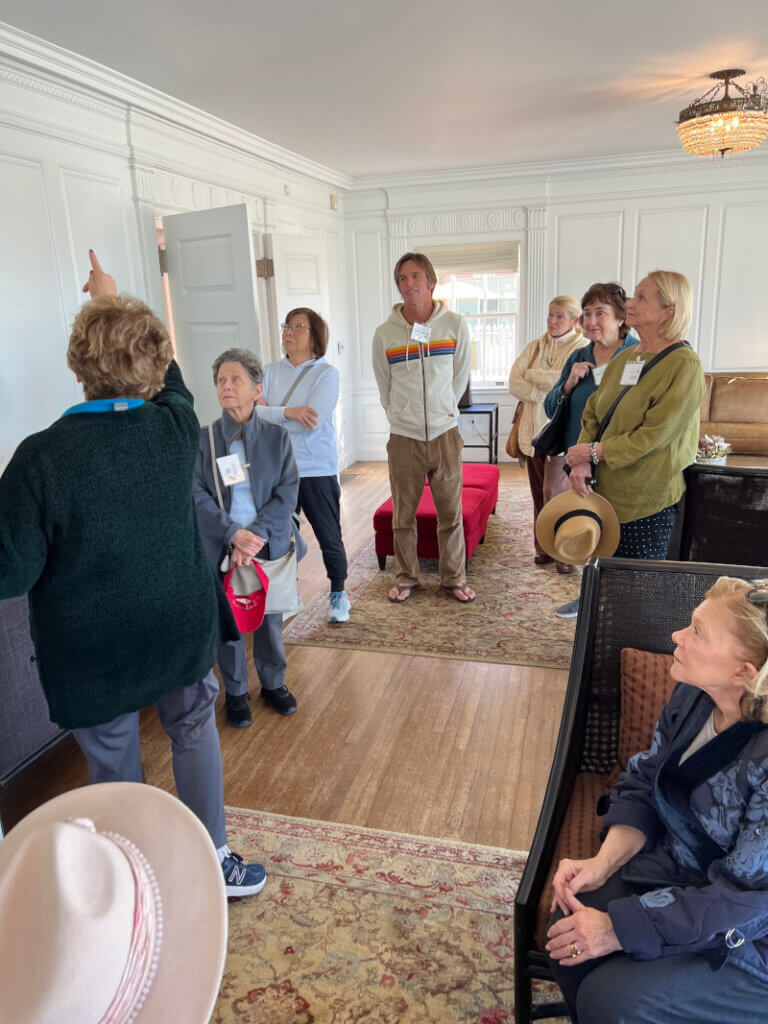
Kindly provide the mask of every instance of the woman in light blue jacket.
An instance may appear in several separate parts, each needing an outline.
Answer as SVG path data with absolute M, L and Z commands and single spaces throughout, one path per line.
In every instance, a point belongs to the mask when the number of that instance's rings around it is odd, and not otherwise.
M 340 501 L 335 415 L 339 391 L 338 371 L 325 360 L 329 329 L 323 318 L 310 308 L 291 309 L 282 325 L 283 360 L 266 365 L 263 396 L 257 407 L 258 417 L 287 428 L 300 476 L 297 510 L 303 512 L 317 537 L 330 583 L 330 596 L 327 618 L 330 623 L 348 622 L 350 605 L 346 592 L 347 560 L 341 532 Z

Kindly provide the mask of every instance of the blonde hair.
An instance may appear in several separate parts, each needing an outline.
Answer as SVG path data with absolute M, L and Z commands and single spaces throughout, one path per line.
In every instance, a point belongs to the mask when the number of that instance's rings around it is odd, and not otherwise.
M 427 279 L 429 284 L 433 289 L 437 284 L 437 274 L 431 261 L 424 253 L 408 252 L 399 258 L 395 265 L 393 274 L 395 283 L 399 291 L 399 275 L 402 268 L 405 263 L 411 261 L 416 263 L 423 271 Z
M 747 599 L 747 595 L 753 588 L 753 584 L 742 579 L 722 576 L 706 592 L 706 598 L 721 601 L 733 618 L 737 637 L 742 645 L 745 658 L 759 670 L 757 676 L 746 684 L 747 691 L 741 699 L 741 712 L 746 720 L 768 723 L 768 622 L 765 605 L 754 604 Z
M 672 271 L 654 270 L 646 276 L 653 281 L 657 288 L 661 305 L 666 308 L 674 307 L 674 315 L 659 328 L 660 335 L 668 340 L 675 340 L 684 338 L 690 326 L 693 315 L 693 294 L 691 286 L 688 280 L 683 274 Z
M 144 303 L 128 295 L 109 296 L 94 299 L 83 306 L 73 322 L 67 355 L 68 366 L 81 381 L 86 399 L 121 397 L 151 399 L 161 390 L 167 369 L 173 357 L 173 349 L 165 326 Z
M 577 319 L 582 316 L 582 308 L 580 303 L 575 297 L 568 295 L 559 295 L 550 300 L 549 305 L 556 305 L 566 310 L 572 318 Z

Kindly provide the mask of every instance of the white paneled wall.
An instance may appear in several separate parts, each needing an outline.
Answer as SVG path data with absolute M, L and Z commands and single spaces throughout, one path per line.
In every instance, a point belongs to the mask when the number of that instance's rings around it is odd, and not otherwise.
M 82 301 L 81 288 L 89 270 L 88 248 L 94 249 L 121 289 L 143 298 L 163 317 L 164 311 L 154 226 L 157 216 L 243 203 L 249 206 L 256 245 L 260 252 L 271 235 L 318 240 L 324 257 L 323 294 L 327 295 L 331 337 L 329 357 L 342 374 L 343 463 L 354 459 L 354 383 L 347 327 L 347 278 L 341 210 L 331 211 L 329 195 L 343 193 L 348 179 L 144 87 L 83 60 L 74 76 L 70 62 L 54 47 L 31 45 L 25 61 L 17 60 L 29 38 L 0 27 L 0 335 L 4 368 L 0 380 L 0 471 L 23 436 L 45 427 L 82 396 L 65 362 L 69 326 Z M 258 282 L 263 324 L 272 319 L 274 351 L 280 350 L 273 288 Z M 313 268 L 295 265 L 298 275 Z
M 768 332 L 766 293 L 766 241 L 768 237 L 768 196 L 751 202 L 738 201 L 723 205 L 720 211 L 717 253 L 717 286 L 714 298 L 712 354 L 714 365 L 726 368 L 765 369 Z
M 684 156 L 647 161 L 625 161 L 619 166 L 597 165 L 526 172 L 522 169 L 465 172 L 465 179 L 451 174 L 393 179 L 353 189 L 347 197 L 345 218 L 350 264 L 350 302 L 356 310 L 359 410 L 359 457 L 383 458 L 387 432 L 369 372 L 370 344 L 378 313 L 393 293 L 390 263 L 383 258 L 387 250 L 400 253 L 419 245 L 471 243 L 481 238 L 516 238 L 522 242 L 520 347 L 544 331 L 547 301 L 559 292 L 579 296 L 596 280 L 618 280 L 630 291 L 642 276 L 656 268 L 679 270 L 690 279 L 695 295 L 695 311 L 689 337 L 708 371 L 768 370 L 768 329 L 764 318 L 765 240 L 768 235 L 768 159 L 761 153 L 725 164 L 698 163 Z M 515 402 L 504 390 L 474 392 L 476 400 L 500 404 L 501 450 L 510 426 Z M 464 439 L 476 441 L 486 425 L 483 417 L 477 424 L 464 421 Z
M 397 297 L 391 273 L 395 259 L 412 246 L 515 240 L 521 245 L 521 346 L 544 330 L 547 301 L 559 291 L 579 295 L 596 279 L 619 279 L 628 290 L 651 268 L 681 269 L 693 283 L 697 303 L 690 337 L 708 370 L 768 370 L 768 331 L 764 326 L 765 240 L 768 236 L 768 158 L 761 152 L 723 164 L 696 161 L 680 153 L 555 166 L 492 168 L 356 182 L 84 60 L 75 66 L 53 47 L 31 46 L 22 61 L 26 37 L 3 28 L 0 32 L 0 332 L 4 369 L 0 379 L 0 470 L 22 437 L 49 424 L 79 393 L 64 362 L 68 329 L 80 303 L 89 247 L 95 248 L 122 288 L 143 297 L 160 312 L 164 308 L 156 255 L 155 218 L 166 214 L 248 203 L 257 251 L 269 253 L 272 238 L 319 241 L 321 289 L 330 316 L 329 360 L 340 369 L 341 391 L 338 418 L 343 466 L 358 458 L 383 458 L 388 431 L 371 368 L 371 337 Z M 279 319 L 275 287 L 259 281 L 262 326 Z M 508 432 L 514 403 L 505 391 L 477 393 L 477 400 L 500 402 L 502 436 Z M 313 266 L 295 265 L 297 288 Z M 468 438 L 484 428 L 484 421 L 465 424 Z M 330 192 L 342 197 L 338 211 L 330 210 Z M 269 338 L 276 354 L 280 337 Z

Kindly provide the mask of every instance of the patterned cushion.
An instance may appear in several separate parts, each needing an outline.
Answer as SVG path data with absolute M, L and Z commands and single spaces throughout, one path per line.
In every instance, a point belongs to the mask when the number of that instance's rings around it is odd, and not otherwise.
M 603 795 L 608 793 L 619 777 L 620 771 L 618 767 L 609 774 L 580 773 L 576 778 L 573 792 L 555 848 L 537 911 L 535 942 L 538 948 L 543 950 L 552 897 L 552 880 L 560 860 L 566 857 L 573 859 L 584 859 L 594 855 L 599 847 L 599 834 L 603 820 L 595 814 L 597 800 Z
M 675 685 L 669 674 L 673 659 L 670 655 L 646 652 L 626 647 L 621 652 L 621 713 L 618 744 L 618 762 L 622 770 L 626 767 L 627 762 L 634 754 L 649 749 L 655 724 Z

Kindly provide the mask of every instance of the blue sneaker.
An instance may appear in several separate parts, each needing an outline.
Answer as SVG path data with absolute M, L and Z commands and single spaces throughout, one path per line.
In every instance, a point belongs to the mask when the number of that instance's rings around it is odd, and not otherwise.
M 350 617 L 350 602 L 345 590 L 340 592 L 331 592 L 327 617 L 327 622 L 336 624 L 349 621 Z
M 266 873 L 263 866 L 257 863 L 245 864 L 242 857 L 234 853 L 228 853 L 221 862 L 224 875 L 227 897 L 244 897 L 257 894 L 263 889 L 266 879 Z

